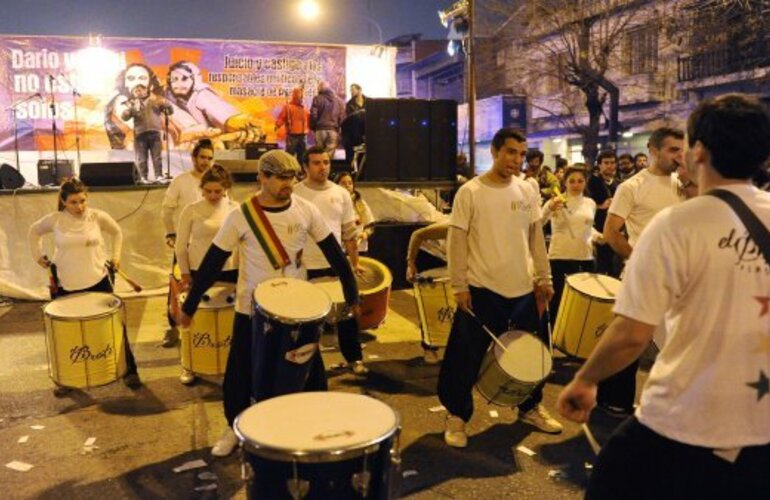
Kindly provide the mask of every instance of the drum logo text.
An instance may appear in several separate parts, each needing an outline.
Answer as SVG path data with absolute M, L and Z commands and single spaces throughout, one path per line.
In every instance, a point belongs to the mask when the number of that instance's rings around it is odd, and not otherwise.
M 197 332 L 193 336 L 192 344 L 194 348 L 213 348 L 217 349 L 229 347 L 231 344 L 232 337 L 230 335 L 222 340 L 218 341 L 213 340 L 211 335 L 207 332 Z
M 93 361 L 108 359 L 112 355 L 113 351 L 112 346 L 108 344 L 102 351 L 98 352 L 92 353 L 89 345 L 75 346 L 70 350 L 69 358 L 73 364 L 78 362 Z
M 437 313 L 437 317 L 438 321 L 444 323 L 452 321 L 454 314 L 454 309 L 450 306 L 440 307 Z

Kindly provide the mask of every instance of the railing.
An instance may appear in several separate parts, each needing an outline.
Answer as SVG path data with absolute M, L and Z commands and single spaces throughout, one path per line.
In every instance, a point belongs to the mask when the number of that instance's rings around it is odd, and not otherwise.
M 741 48 L 730 46 L 721 47 L 717 49 L 688 56 L 678 58 L 678 82 L 682 83 L 712 77 L 734 73 L 770 66 L 770 37 Z

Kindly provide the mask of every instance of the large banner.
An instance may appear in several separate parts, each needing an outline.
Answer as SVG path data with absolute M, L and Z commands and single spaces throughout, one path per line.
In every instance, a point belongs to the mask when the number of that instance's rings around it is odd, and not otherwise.
M 309 107 L 319 81 L 327 81 L 337 94 L 345 97 L 346 48 L 341 46 L 318 46 L 238 41 L 166 40 L 108 38 L 97 44 L 87 38 L 1 36 L 0 41 L 0 106 L 4 111 L 0 118 L 0 151 L 14 151 L 15 131 L 20 150 L 52 151 L 55 124 L 58 150 L 74 151 L 78 137 L 81 150 L 132 149 L 133 120 L 124 120 L 122 116 L 137 85 L 144 85 L 150 92 L 169 100 L 173 110 L 168 119 L 170 136 L 175 148 L 185 148 L 201 137 L 211 137 L 219 147 L 240 147 L 264 134 L 272 141 L 284 139 L 274 129 L 275 117 L 295 86 L 304 88 L 304 103 Z

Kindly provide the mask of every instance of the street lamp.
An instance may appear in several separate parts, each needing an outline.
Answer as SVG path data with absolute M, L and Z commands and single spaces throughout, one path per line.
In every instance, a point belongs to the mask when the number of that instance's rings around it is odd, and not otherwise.
M 317 19 L 320 14 L 320 6 L 316 0 L 303 0 L 299 2 L 298 7 L 299 14 L 301 18 L 307 21 L 311 21 Z

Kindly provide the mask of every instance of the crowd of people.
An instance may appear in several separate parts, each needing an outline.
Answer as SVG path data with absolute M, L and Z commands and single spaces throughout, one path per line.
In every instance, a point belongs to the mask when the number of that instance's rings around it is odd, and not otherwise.
M 497 131 L 491 145 L 492 169 L 465 182 L 456 193 L 449 220 L 430 227 L 409 246 L 407 274 L 412 281 L 420 274 L 415 258 L 423 238 L 446 239 L 449 280 L 457 307 L 438 379 L 437 395 L 447 411 L 444 438 L 449 447 L 467 447 L 466 423 L 473 417 L 473 388 L 492 338 L 512 329 L 533 333 L 547 347 L 552 343 L 543 306 L 555 320 L 567 275 L 597 271 L 623 280 L 614 308 L 615 317 L 592 354 L 560 396 L 556 407 L 563 417 L 583 423 L 596 405 L 609 414 L 628 418 L 602 451 L 587 492 L 590 498 L 624 498 L 633 484 L 642 498 L 708 496 L 718 492 L 732 498 L 751 498 L 752 492 L 770 491 L 770 351 L 756 347 L 767 344 L 768 254 L 766 228 L 770 223 L 770 196 L 750 183 L 770 158 L 770 120 L 767 109 L 754 98 L 733 94 L 703 101 L 689 118 L 686 131 L 665 126 L 652 131 L 646 155 L 600 151 L 594 168 L 558 161 L 553 172 L 544 165 L 544 154 L 528 149 L 526 135 L 510 127 Z M 304 135 L 305 116 L 316 132 L 316 145 L 307 148 L 303 140 L 265 154 L 259 159 L 259 191 L 239 206 L 226 196 L 231 183 L 228 172 L 214 163 L 211 141 L 199 141 L 192 153 L 194 169 L 173 180 L 164 199 L 164 224 L 188 294 L 178 318 L 169 317 L 170 326 L 189 326 L 203 295 L 216 280 L 236 282 L 234 333 L 222 388 L 227 429 L 211 451 L 216 457 L 230 454 L 238 441 L 231 427 L 236 416 L 251 404 L 285 393 L 327 389 L 324 363 L 316 342 L 301 361 L 283 358 L 262 362 L 261 344 L 254 344 L 252 295 L 260 283 L 279 277 L 303 279 L 338 277 L 350 315 L 336 325 L 342 354 L 355 375 L 366 376 L 356 318 L 360 312 L 357 282 L 359 252 L 366 252 L 373 216 L 347 173 L 330 181 L 331 153 L 338 141 L 324 120 L 329 110 L 341 116 L 336 96 L 319 87 L 317 113 L 282 113 L 289 135 Z M 36 222 L 29 231 L 34 260 L 46 268 L 56 267 L 62 293 L 113 290 L 109 270 L 120 268 L 121 228 L 104 211 L 88 208 L 86 187 L 74 178 L 61 186 L 59 210 Z M 518 403 L 518 421 L 550 434 L 562 433 L 562 425 L 544 405 L 542 396 L 547 377 Z M 637 407 L 636 380 L 639 356 L 660 328 L 667 332 Z M 741 211 L 716 197 L 741 199 L 760 223 L 752 225 Z M 40 237 L 53 231 L 56 250 L 51 260 L 42 255 Z M 126 384 L 134 388 L 140 384 L 131 350 Z M 350 114 L 358 113 L 366 101 L 359 89 L 348 104 Z M 747 242 L 740 251 L 728 241 L 738 232 Z M 439 362 L 436 351 L 426 348 L 426 361 Z M 107 256 L 103 234 L 112 236 L 111 255 Z M 182 372 L 181 382 L 191 383 L 195 374 Z M 163 342 L 173 346 L 177 338 L 170 333 Z M 654 475 L 655 481 L 642 480 L 641 473 Z M 302 133 L 291 127 L 302 119 Z M 737 267 L 751 257 L 752 266 Z

